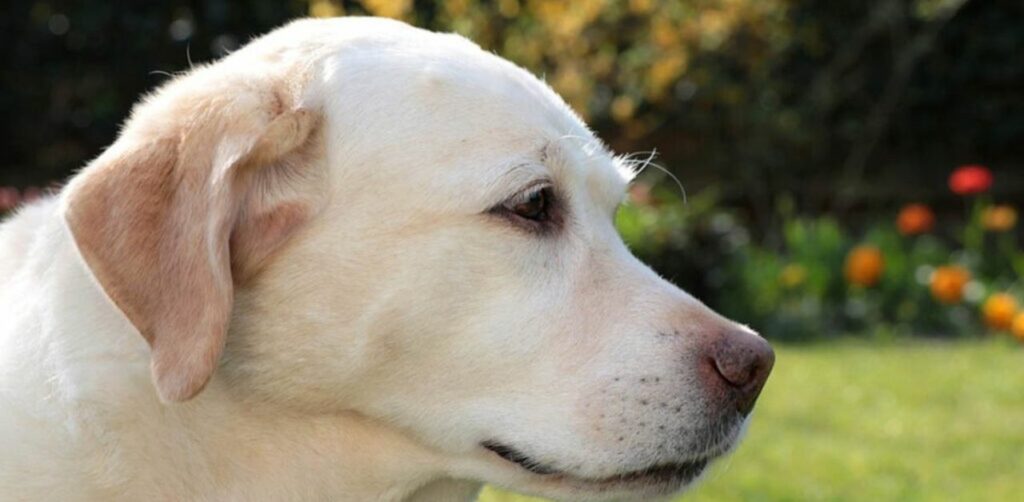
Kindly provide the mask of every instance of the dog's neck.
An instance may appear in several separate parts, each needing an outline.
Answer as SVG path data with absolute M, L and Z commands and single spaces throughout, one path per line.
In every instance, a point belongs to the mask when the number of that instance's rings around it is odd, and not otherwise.
M 23 386 L 17 395 L 0 391 L 0 399 L 13 405 L 14 415 L 32 419 L 22 426 L 0 422 L 0 443 L 20 452 L 11 472 L 41 472 L 40 485 L 15 488 L 14 499 L 38 499 L 69 492 L 82 499 L 111 500 L 362 500 L 419 502 L 473 500 L 481 484 L 449 479 L 444 471 L 445 461 L 439 455 L 397 430 L 355 414 L 307 416 L 233 400 L 228 383 L 216 377 L 196 399 L 174 404 L 160 403 L 150 380 L 148 346 L 103 292 L 87 270 L 54 206 L 37 210 L 37 220 L 23 223 L 48 226 L 36 235 L 50 241 L 39 246 L 27 243 L 21 265 L 37 284 L 22 300 L 35 311 L 18 313 L 23 325 L 42 325 L 39 338 L 0 336 L 0 348 L 16 366 L 9 368 Z M 29 256 L 32 248 L 54 250 L 49 256 Z M 39 320 L 60 317 L 60 322 L 45 326 Z
M 224 469 L 222 486 L 227 487 L 242 500 L 262 499 L 279 500 L 311 499 L 403 501 L 410 502 L 473 501 L 481 484 L 448 479 L 443 471 L 445 460 L 399 431 L 355 414 L 341 414 L 313 417 L 269 410 L 248 410 L 236 404 L 231 405 L 218 380 L 195 400 L 199 408 L 206 407 L 208 411 L 197 411 L 197 415 L 225 413 L 236 424 L 229 432 L 193 423 L 193 427 L 204 430 L 207 436 L 202 442 L 212 464 Z M 191 420 L 208 420 L 194 416 Z

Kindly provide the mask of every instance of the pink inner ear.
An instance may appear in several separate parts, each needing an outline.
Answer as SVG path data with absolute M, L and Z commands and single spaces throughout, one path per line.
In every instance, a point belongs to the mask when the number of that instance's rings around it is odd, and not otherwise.
M 294 202 L 287 202 L 278 205 L 270 210 L 251 216 L 244 216 L 232 233 L 230 241 L 232 274 L 236 284 L 244 283 L 263 267 L 268 259 L 293 233 L 308 217 L 308 208 L 305 204 Z

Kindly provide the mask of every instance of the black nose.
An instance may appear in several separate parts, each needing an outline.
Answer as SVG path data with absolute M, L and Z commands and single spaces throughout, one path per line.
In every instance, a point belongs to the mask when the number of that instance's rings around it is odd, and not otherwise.
M 729 399 L 733 402 L 740 413 L 747 414 L 751 411 L 771 371 L 775 359 L 774 352 L 768 343 L 761 337 L 747 330 L 737 329 L 726 330 L 710 344 L 710 354 L 711 364 L 721 381 L 718 385 L 723 386 Z

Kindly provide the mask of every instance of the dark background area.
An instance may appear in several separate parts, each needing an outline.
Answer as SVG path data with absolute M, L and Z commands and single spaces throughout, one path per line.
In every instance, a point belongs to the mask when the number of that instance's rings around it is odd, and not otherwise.
M 967 1 L 948 21 L 915 17 L 911 12 L 920 1 L 828 1 L 784 2 L 787 40 L 768 40 L 761 19 L 735 25 L 724 43 L 690 51 L 688 69 L 672 77 L 674 91 L 660 97 L 637 96 L 633 124 L 611 119 L 608 95 L 629 90 L 620 72 L 648 68 L 658 56 L 626 65 L 649 30 L 649 18 L 662 12 L 623 13 L 592 19 L 578 33 L 596 41 L 584 58 L 609 47 L 618 52 L 607 77 L 593 77 L 595 90 L 582 107 L 604 138 L 622 151 L 659 149 L 660 163 L 677 172 L 688 186 L 725 185 L 729 202 L 757 208 L 770 193 L 794 192 L 801 208 L 811 211 L 874 207 L 909 195 L 929 200 L 946 196 L 944 178 L 953 165 L 971 162 L 989 164 L 1001 180 L 996 192 L 1009 198 L 1022 196 L 1024 140 L 1024 3 L 1011 0 Z M 0 167 L 0 184 L 23 186 L 64 178 L 114 139 L 118 126 L 138 98 L 190 64 L 210 61 L 254 36 L 311 11 L 306 1 L 43 2 L 14 0 L 0 10 L 0 42 L 6 49 L 7 66 L 0 81 L 4 159 Z M 551 75 L 573 55 L 571 50 L 535 58 L 520 57 L 502 42 L 518 33 L 544 30 L 529 27 L 532 14 L 524 8 L 509 19 L 493 8 L 479 7 L 487 18 L 467 32 L 486 47 L 507 54 L 533 70 Z M 435 2 L 419 2 L 406 16 L 421 25 L 448 30 L 462 25 Z M 360 2 L 342 4 L 347 13 L 366 13 Z M 702 2 L 665 2 L 686 5 Z

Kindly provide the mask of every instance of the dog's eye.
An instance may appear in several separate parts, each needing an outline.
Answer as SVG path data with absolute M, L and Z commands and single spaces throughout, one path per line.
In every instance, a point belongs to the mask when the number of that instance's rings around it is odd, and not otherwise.
M 563 217 L 560 201 L 556 196 L 556 192 L 548 181 L 535 184 L 488 210 L 489 214 L 496 216 L 521 229 L 538 234 L 545 234 L 559 228 Z
M 542 187 L 526 193 L 513 199 L 507 207 L 507 209 L 519 217 L 529 220 L 541 222 L 549 220 L 549 210 L 551 195 L 551 191 L 550 187 Z

